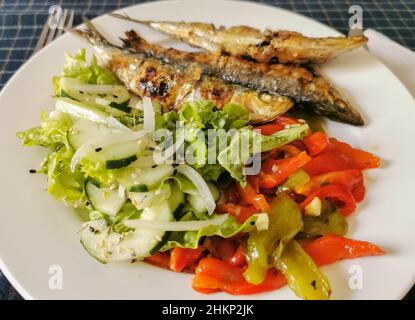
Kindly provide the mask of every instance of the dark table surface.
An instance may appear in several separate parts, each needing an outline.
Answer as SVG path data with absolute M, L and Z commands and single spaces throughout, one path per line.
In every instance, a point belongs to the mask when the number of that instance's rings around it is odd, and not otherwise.
M 74 24 L 80 24 L 82 15 L 92 18 L 122 7 L 148 1 L 132 0 L 119 0 L 81 1 L 73 0 L 65 1 L 61 0 L 57 1 L 13 0 L 0 0 L 0 90 L 17 69 L 29 58 L 36 44 L 48 15 L 48 8 L 52 5 L 57 4 L 69 9 L 74 9 L 76 14 Z M 316 1 L 306 0 L 266 0 L 261 2 L 280 7 L 311 17 L 344 33 L 348 31 L 348 8 L 355 3 L 363 7 L 364 21 L 364 28 L 373 28 L 410 49 L 415 50 L 415 0 L 405 1 L 401 0 L 379 1 L 374 0 L 352 1 L 320 0 Z M 0 271 L 0 299 L 21 299 L 21 297 L 9 283 Z M 415 286 L 406 298 L 415 300 Z

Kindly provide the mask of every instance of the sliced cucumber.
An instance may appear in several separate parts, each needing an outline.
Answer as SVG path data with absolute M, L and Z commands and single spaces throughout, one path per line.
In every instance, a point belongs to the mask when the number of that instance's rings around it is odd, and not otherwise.
M 219 200 L 221 197 L 221 193 L 220 191 L 213 183 L 209 182 L 207 183 L 210 190 L 215 201 L 215 202 L 219 201 Z
M 88 105 L 78 101 L 68 98 L 57 98 L 55 108 L 60 111 L 69 114 L 74 117 L 78 118 L 85 119 L 109 126 L 110 127 L 115 128 L 123 130 L 130 130 L 116 119 L 106 112 L 96 107 Z
M 173 183 L 172 185 L 171 183 L 171 194 L 167 202 L 169 207 L 170 213 L 171 215 L 170 220 L 174 220 L 175 216 L 178 215 L 177 211 L 181 211 L 183 209 L 185 201 L 184 193 L 182 192 L 181 191 L 177 183 Z M 165 232 L 163 236 L 159 242 L 150 250 L 150 255 L 152 255 L 161 249 L 168 240 L 169 240 L 171 232 L 167 231 L 169 232 Z
M 101 136 L 110 134 L 116 131 L 106 126 L 89 120 L 83 119 L 78 119 L 71 128 L 68 133 L 68 141 L 72 148 L 76 150 L 82 145 L 86 142 L 94 138 Z
M 146 192 L 128 192 L 128 196 L 135 207 L 139 210 L 143 209 L 147 207 L 151 207 L 157 204 L 170 198 L 171 192 L 171 188 L 169 184 L 163 183 L 158 189 Z
M 101 188 L 92 181 L 88 181 L 85 185 L 85 190 L 87 198 L 90 203 L 94 209 L 103 213 L 107 214 L 111 216 L 115 216 L 119 212 L 126 200 L 125 195 L 120 195 L 117 189 L 113 190 L 109 188 Z
M 168 201 L 169 203 L 170 209 L 172 214 L 174 214 L 177 208 L 181 205 L 185 203 L 185 199 L 184 194 L 180 189 L 180 188 L 177 183 L 172 183 L 171 186 L 171 194 Z
M 189 203 L 194 210 L 198 213 L 203 213 L 207 212 L 207 208 L 205 199 L 202 194 L 201 196 L 198 192 L 195 196 L 195 194 L 189 194 L 187 197 Z M 219 190 L 216 186 L 211 183 L 207 183 L 210 190 L 215 201 L 216 202 L 220 199 L 221 195 L 220 191 Z
M 85 224 L 81 234 L 81 242 L 88 253 L 98 260 L 103 263 L 136 259 L 140 259 L 151 255 L 154 251 L 153 249 L 159 247 L 159 243 L 164 239 L 166 240 L 165 231 L 139 228 L 122 234 L 115 233 L 106 223 L 104 219 L 91 221 Z M 169 201 L 163 201 L 156 206 L 145 208 L 141 214 L 140 219 L 149 220 L 170 221 L 172 218 L 172 207 Z
M 182 192 L 192 195 L 198 195 L 198 191 L 194 184 L 185 176 L 179 173 L 175 175 L 175 177 L 179 184 Z
M 124 86 L 116 85 L 94 85 L 81 83 L 78 79 L 61 77 L 60 82 L 60 88 L 61 96 L 66 96 L 78 101 L 98 108 L 103 109 L 113 115 L 123 115 L 130 112 L 131 109 L 128 105 L 130 95 L 128 91 Z
M 128 168 L 128 170 L 124 170 L 119 176 L 117 180 L 130 191 L 134 191 L 134 186 L 141 186 L 138 188 L 142 188 L 142 186 L 146 186 L 148 190 L 151 190 L 158 187 L 163 180 L 173 174 L 174 169 L 172 165 L 160 165 L 153 168 L 145 168 L 143 169 L 135 167 Z
M 98 260 L 103 263 L 136 259 L 140 259 L 148 256 L 159 250 L 169 238 L 169 233 L 161 230 L 156 230 L 140 228 L 121 234 L 114 232 L 104 219 L 88 221 L 84 226 L 81 232 L 81 242 L 88 253 Z M 144 208 L 140 216 L 140 219 L 148 220 L 171 221 L 174 213 L 177 209 L 184 201 L 184 195 L 176 184 L 171 184 L 171 197 L 167 200 L 161 201 L 155 206 Z
M 198 213 L 203 213 L 207 212 L 206 202 L 204 198 L 202 196 L 198 195 L 189 195 L 188 194 L 187 199 L 191 207 Z
M 104 162 L 107 169 L 116 169 L 123 168 L 128 166 L 132 163 L 137 160 L 138 155 L 142 152 L 143 147 L 136 141 L 133 140 L 124 142 L 112 144 L 101 148 L 98 145 L 94 152 L 92 152 L 85 157 L 87 159 L 93 162 Z

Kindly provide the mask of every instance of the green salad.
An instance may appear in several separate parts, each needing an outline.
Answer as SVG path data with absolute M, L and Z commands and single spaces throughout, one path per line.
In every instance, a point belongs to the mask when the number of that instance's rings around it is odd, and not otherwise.
M 16 134 L 25 146 L 40 146 L 48 149 L 48 154 L 36 172 L 47 175 L 47 191 L 53 197 L 75 208 L 88 210 L 88 219 L 83 224 L 80 234 L 80 241 L 89 254 L 103 263 L 139 259 L 177 247 L 186 248 L 197 248 L 201 237 L 217 236 L 227 238 L 242 232 L 248 232 L 255 228 L 267 228 L 267 216 L 264 212 L 253 215 L 242 224 L 231 215 L 214 213 L 216 206 L 223 194 L 223 189 L 233 181 L 239 181 L 243 186 L 247 179 L 243 172 L 246 161 L 255 153 L 254 141 L 259 141 L 263 152 L 302 138 L 308 129 L 306 124 L 293 126 L 270 136 L 263 136 L 248 125 L 248 111 L 236 104 L 228 104 L 218 111 L 210 101 L 198 101 L 184 102 L 177 111 L 163 112 L 159 106 L 146 97 L 142 100 L 130 94 L 109 71 L 98 65 L 94 56 L 89 64 L 86 60 L 85 50 L 81 50 L 76 56 L 66 55 L 66 61 L 61 75 L 52 79 L 55 101 L 55 110 L 42 112 L 39 126 Z M 227 136 L 227 147 L 220 151 L 213 164 L 209 162 L 209 134 L 221 131 L 233 130 L 233 135 Z M 245 156 L 240 156 L 236 162 L 232 154 L 232 148 L 242 136 L 249 140 L 251 146 Z M 163 136 L 163 129 L 170 134 Z

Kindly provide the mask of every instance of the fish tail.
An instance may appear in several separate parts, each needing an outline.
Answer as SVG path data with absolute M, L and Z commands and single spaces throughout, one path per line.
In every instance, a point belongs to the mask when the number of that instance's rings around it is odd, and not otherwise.
M 88 42 L 97 47 L 108 46 L 110 45 L 109 41 L 103 36 L 88 18 L 84 17 L 83 16 L 83 20 L 87 28 L 83 29 L 72 29 L 71 32 L 80 37 L 87 40 Z
M 110 16 L 115 18 L 128 21 L 137 23 L 146 25 L 151 26 L 152 21 L 148 20 L 140 20 L 132 18 L 125 13 L 121 14 L 117 13 L 111 13 Z

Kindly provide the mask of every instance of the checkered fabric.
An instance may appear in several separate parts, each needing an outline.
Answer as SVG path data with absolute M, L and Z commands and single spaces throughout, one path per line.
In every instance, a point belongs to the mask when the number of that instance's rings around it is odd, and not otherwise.
M 132 0 L 95 0 L 89 1 L 65 0 L 41 0 L 0 0 L 0 90 L 17 69 L 31 56 L 48 15 L 48 7 L 58 4 L 65 8 L 75 10 L 75 16 L 74 25 L 80 24 L 82 15 L 92 18 L 125 6 L 148 1 Z M 311 17 L 344 33 L 348 32 L 348 8 L 355 3 L 363 7 L 364 21 L 364 28 L 373 28 L 383 33 L 394 40 L 415 51 L 415 0 L 391 0 L 387 1 L 373 0 L 348 0 L 344 1 L 330 0 L 265 0 L 260 2 L 290 10 Z M 0 299 L 20 299 L 19 295 L 8 282 L 0 271 Z M 415 299 L 415 293 L 412 289 L 412 294 L 407 297 Z

